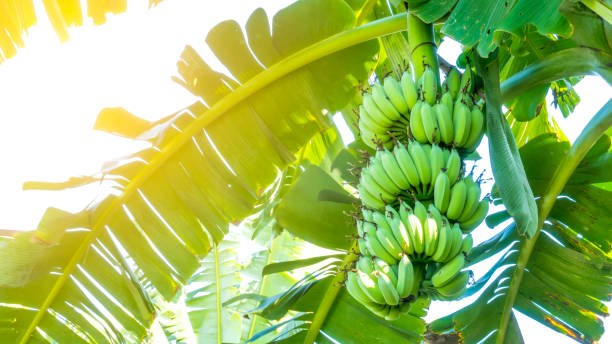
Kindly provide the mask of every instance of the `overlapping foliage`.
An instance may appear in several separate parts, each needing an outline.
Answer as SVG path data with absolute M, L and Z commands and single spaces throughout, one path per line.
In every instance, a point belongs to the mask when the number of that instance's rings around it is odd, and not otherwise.
M 0 256 L 5 260 L 0 277 L 0 342 L 139 343 L 150 337 L 156 307 L 183 304 L 192 307 L 186 333 L 170 321 L 164 327 L 171 341 L 180 342 L 182 332 L 202 342 L 274 341 L 281 342 L 326 341 L 352 342 L 421 341 L 427 330 L 422 318 L 429 301 L 418 302 L 410 314 L 390 323 L 375 317 L 345 293 L 337 270 L 345 265 L 355 229 L 346 223 L 343 213 L 352 209 L 353 196 L 344 182 L 354 182 L 349 169 L 366 147 L 358 140 L 344 151 L 329 115 L 342 110 L 348 120 L 351 107 L 360 100 L 357 90 L 374 71 L 391 70 L 392 51 L 379 51 L 379 43 L 370 39 L 399 31 L 406 26 L 404 14 L 376 20 L 372 10 L 376 1 L 301 0 L 275 14 L 271 28 L 266 12 L 257 9 L 249 18 L 244 31 L 235 21 L 223 21 L 209 32 L 206 42 L 232 75 L 216 72 L 188 46 L 182 54 L 176 80 L 202 100 L 156 122 L 144 121 L 118 108 L 102 111 L 96 128 L 129 138 L 148 141 L 152 147 L 106 164 L 99 175 L 74 178 L 63 184 L 30 183 L 27 188 L 60 189 L 101 181 L 109 189 L 77 215 L 50 208 L 35 231 L 0 237 Z M 431 0 L 409 10 L 426 22 L 443 21 L 439 37 L 449 36 L 466 46 L 464 57 L 474 60 L 479 55 L 499 64 L 500 100 L 508 106 L 507 116 L 530 188 L 537 199 L 554 204 L 545 218 L 538 219 L 542 232 L 530 241 L 518 235 L 513 223 L 474 249 L 468 260 L 473 264 L 500 252 L 505 252 L 492 269 L 472 285 L 469 294 L 481 293 L 473 304 L 430 325 L 428 334 L 463 337 L 464 342 L 522 342 L 520 330 L 510 311 L 514 308 L 581 342 L 595 342 L 603 332 L 601 318 L 609 313 L 602 302 L 609 299 L 612 238 L 609 234 L 610 182 L 610 141 L 608 135 L 596 143 L 575 170 L 564 170 L 563 160 L 573 152 L 549 114 L 544 98 L 551 87 L 558 103 L 569 114 L 578 102 L 573 77 L 594 73 L 611 82 L 612 30 L 605 11 L 596 13 L 576 1 L 537 2 L 488 0 L 476 6 L 470 1 Z M 339 256 L 298 260 L 286 255 L 282 265 L 268 265 L 267 270 L 281 272 L 325 262 L 287 290 L 267 290 L 261 281 L 237 296 L 238 275 L 231 241 L 223 241 L 230 225 L 256 213 L 257 227 L 284 230 L 318 245 L 338 251 Z M 31 18 L 7 29 L 13 42 L 2 48 L 5 58 L 32 18 L 9 14 L 7 18 Z M 557 173 L 570 173 L 560 195 L 549 192 L 548 180 Z M 78 23 L 76 14 L 60 6 L 62 24 Z M 507 220 L 506 213 L 492 214 L 488 222 L 492 226 Z M 241 312 L 256 319 L 239 326 Z M 600 117 L 611 116 L 608 103 Z M 178 293 L 187 284 L 186 293 Z

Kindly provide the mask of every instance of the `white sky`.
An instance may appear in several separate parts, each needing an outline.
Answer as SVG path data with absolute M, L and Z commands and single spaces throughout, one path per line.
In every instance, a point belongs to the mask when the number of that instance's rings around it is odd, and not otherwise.
M 60 192 L 21 191 L 22 182 L 32 180 L 64 180 L 71 176 L 96 172 L 104 162 L 143 147 L 137 143 L 92 130 L 97 115 L 104 106 L 120 106 L 147 119 L 157 119 L 193 102 L 195 98 L 189 92 L 169 79 L 176 74 L 176 62 L 185 45 L 190 43 L 216 70 L 225 70 L 213 57 L 204 40 L 209 29 L 221 20 L 234 19 L 243 24 L 255 7 L 264 7 L 270 15 L 289 2 L 279 0 L 227 1 L 166 0 L 152 10 L 147 10 L 147 0 L 129 1 L 128 13 L 109 17 L 108 23 L 101 27 L 86 26 L 70 29 L 71 41 L 60 44 L 45 17 L 39 16 L 39 24 L 32 28 L 26 40 L 26 48 L 20 50 L 17 56 L 0 65 L 0 117 L 0 160 L 2 164 L 0 175 L 0 229 L 34 229 L 47 206 L 56 206 L 73 211 L 80 210 L 97 192 L 96 186 Z M 577 86 L 582 101 L 570 119 L 559 121 L 567 136 L 573 140 L 595 112 L 607 101 L 612 91 L 600 78 L 588 77 Z M 527 343 L 541 343 L 544 338 L 550 343 L 575 343 L 569 339 L 538 324 L 524 316 L 518 316 Z M 446 303 L 433 306 L 429 318 L 447 313 L 459 303 Z M 457 50 L 451 43 L 440 51 L 447 60 L 454 62 Z M 485 227 L 476 231 L 475 239 L 478 243 L 493 233 Z M 603 336 L 601 343 L 612 341 L 612 334 Z M 40 1 L 35 1 L 38 12 L 45 13 Z M 486 156 L 486 147 L 481 147 L 481 155 Z M 489 171 L 486 161 L 481 167 Z M 608 319 L 607 328 L 612 326 Z

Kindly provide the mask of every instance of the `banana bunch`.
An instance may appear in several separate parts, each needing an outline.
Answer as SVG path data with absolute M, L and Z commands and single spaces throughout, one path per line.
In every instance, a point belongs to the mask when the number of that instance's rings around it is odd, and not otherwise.
M 355 268 L 347 271 L 345 284 L 350 295 L 374 313 L 388 320 L 396 320 L 402 314 L 408 312 L 412 301 L 416 299 L 420 283 L 423 277 L 423 270 L 420 266 L 413 264 L 408 256 L 403 256 L 396 265 L 390 265 L 377 257 L 362 254 L 355 264 Z
M 434 188 L 434 206 L 449 219 L 458 222 L 463 232 L 468 233 L 474 229 L 483 221 L 487 214 L 489 205 L 487 198 L 480 200 L 481 191 L 479 184 L 473 180 L 470 176 L 463 178 L 451 186 L 446 177 L 442 174 L 436 181 Z
M 364 142 L 371 147 L 375 149 L 380 145 L 387 148 L 391 148 L 394 138 L 403 141 L 407 138 L 407 134 L 406 129 L 409 125 L 410 111 L 417 101 L 417 90 L 410 73 L 404 72 L 399 83 L 394 77 L 389 76 L 384 79 L 383 83 L 377 82 L 371 87 L 371 93 L 365 93 L 363 96 L 363 103 L 359 107 L 359 119 L 358 126 Z
M 462 162 L 458 152 L 454 149 L 448 149 L 435 145 L 426 145 L 413 141 L 406 145 L 397 142 L 391 151 L 386 148 L 377 151 L 375 155 L 371 157 L 366 167 L 362 169 L 358 189 L 363 204 L 369 208 L 382 209 L 388 204 L 392 204 L 403 197 L 408 198 L 427 199 L 433 196 L 440 177 L 445 179 L 448 187 L 452 187 L 461 176 Z
M 420 143 L 436 143 L 457 148 L 464 152 L 471 152 L 478 146 L 484 133 L 484 115 L 480 106 L 475 106 L 470 94 L 465 92 L 470 90 L 472 75 L 471 71 L 462 75 L 454 68 L 450 72 L 441 91 L 437 89 L 434 72 L 429 68 L 427 68 L 418 83 L 420 92 L 419 99 L 411 109 L 409 127 L 411 136 Z

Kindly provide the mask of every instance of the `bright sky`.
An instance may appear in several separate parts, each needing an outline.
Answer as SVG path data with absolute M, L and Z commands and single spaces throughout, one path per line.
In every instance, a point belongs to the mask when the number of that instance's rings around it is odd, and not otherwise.
M 38 25 L 31 29 L 26 41 L 26 48 L 20 50 L 17 56 L 0 65 L 0 112 L 2 119 L 0 131 L 0 157 L 3 166 L 0 178 L 0 229 L 34 229 L 45 209 L 50 205 L 73 211 L 80 210 L 97 192 L 96 186 L 60 192 L 21 191 L 22 182 L 32 180 L 64 180 L 71 176 L 96 172 L 104 162 L 144 147 L 140 144 L 91 129 L 100 110 L 107 106 L 121 106 L 146 119 L 157 119 L 193 102 L 195 98 L 187 91 L 169 79 L 176 74 L 176 62 L 185 45 L 190 43 L 216 70 L 225 70 L 214 58 L 204 41 L 207 32 L 215 23 L 232 18 L 243 24 L 255 7 L 264 7 L 270 15 L 288 2 L 283 0 L 229 1 L 166 0 L 153 9 L 147 10 L 148 0 L 129 1 L 128 13 L 110 17 L 107 24 L 101 27 L 87 26 L 70 30 L 71 40 L 60 45 L 44 16 L 40 16 Z M 588 77 L 577 86 L 582 101 L 570 119 L 558 121 L 567 135 L 573 141 L 595 112 L 607 101 L 612 89 L 599 78 Z M 568 338 L 550 330 L 519 314 L 518 318 L 527 343 L 541 343 L 544 338 L 550 343 L 575 343 Z M 429 319 L 447 313 L 469 301 L 433 305 Z M 447 42 L 441 52 L 446 59 L 454 62 L 458 48 Z M 494 233 L 485 227 L 476 231 L 475 239 L 478 243 Z M 37 11 L 44 13 L 41 1 L 36 1 Z M 612 341 L 612 334 L 607 334 L 600 342 Z M 484 144 L 479 151 L 488 157 Z M 490 171 L 486 161 L 481 167 Z M 612 328 L 612 323 L 607 321 L 606 326 Z

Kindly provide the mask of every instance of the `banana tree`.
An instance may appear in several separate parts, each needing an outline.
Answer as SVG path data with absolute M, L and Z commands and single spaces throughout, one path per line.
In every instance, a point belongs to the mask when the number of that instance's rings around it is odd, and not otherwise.
M 73 177 L 62 183 L 28 182 L 23 188 L 55 190 L 101 183 L 100 195 L 76 214 L 49 207 L 34 232 L 2 231 L 0 253 L 5 263 L 0 278 L 0 340 L 7 343 L 138 343 L 148 341 L 160 326 L 170 342 L 393 342 L 523 342 L 523 335 L 512 311 L 517 310 L 555 330 L 587 344 L 601 338 L 612 284 L 608 209 L 612 204 L 610 184 L 612 101 L 608 101 L 593 117 L 576 141 L 570 144 L 547 111 L 546 96 L 550 91 L 568 116 L 580 99 L 572 87 L 582 75 L 595 74 L 612 83 L 612 5 L 605 0 L 536 2 L 489 0 L 477 3 L 465 0 L 388 1 L 378 0 L 299 0 L 276 13 L 271 20 L 262 8 L 252 13 L 243 29 L 235 20 L 222 21 L 207 34 L 205 42 L 232 75 L 215 71 L 188 45 L 179 59 L 176 82 L 198 97 L 199 101 L 151 123 L 118 107 L 101 111 L 95 129 L 150 144 L 148 148 L 107 163 L 96 175 Z M 431 301 L 423 295 L 395 321 L 380 318 L 351 297 L 343 286 L 347 269 L 357 257 L 356 229 L 347 216 L 361 200 L 355 188 L 354 166 L 372 149 L 360 134 L 353 110 L 361 104 L 370 80 L 383 80 L 390 72 L 399 78 L 410 62 L 417 77 L 427 68 L 448 71 L 455 66 L 437 57 L 436 48 L 445 39 L 455 39 L 464 49 L 456 65 L 474 73 L 473 91 L 486 101 L 486 130 L 495 185 L 490 199 L 505 209 L 487 217 L 487 225 L 498 229 L 492 237 L 473 248 L 465 259 L 469 267 L 489 258 L 496 260 L 492 267 L 469 285 L 461 297 L 476 296 L 469 306 L 427 324 L 423 320 Z M 236 237 L 228 237 L 231 227 L 251 223 L 252 239 L 266 237 L 261 246 L 270 248 L 264 268 L 242 269 L 236 266 Z M 297 259 L 291 254 L 278 253 L 287 234 L 334 252 Z M 338 113 L 358 137 L 345 148 L 331 116 Z M 68 7 L 45 1 L 67 24 Z M 21 12 L 4 12 L 10 23 L 17 23 Z M 305 268 L 309 274 L 299 277 L 286 272 Z M 254 282 L 244 287 L 249 272 Z M 274 289 L 267 280 L 275 278 Z

